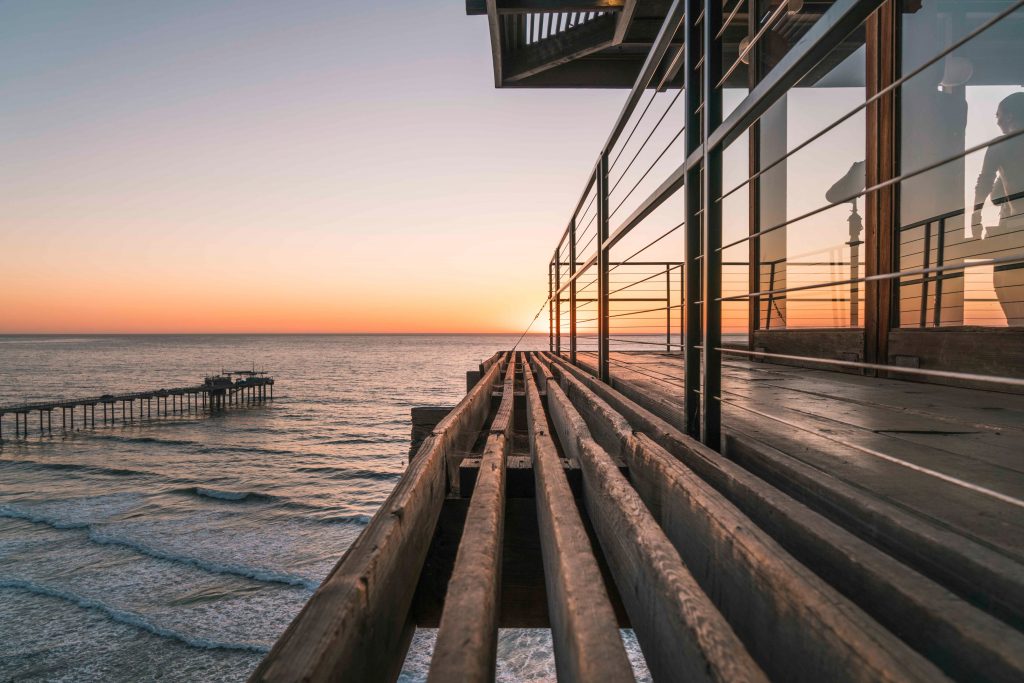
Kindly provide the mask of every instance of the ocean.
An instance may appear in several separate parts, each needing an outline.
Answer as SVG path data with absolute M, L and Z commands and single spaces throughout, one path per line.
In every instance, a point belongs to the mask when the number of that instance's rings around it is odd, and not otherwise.
M 172 417 L 63 434 L 41 437 L 30 415 L 28 440 L 13 440 L 13 419 L 6 417 L 0 454 L 0 681 L 244 681 L 394 487 L 407 462 L 412 405 L 454 405 L 465 393 L 465 372 L 496 351 L 511 348 L 517 336 L 487 335 L 163 335 L 157 336 L 0 336 L 0 404 L 189 385 L 223 369 L 263 368 L 275 376 L 274 401 L 221 414 Z M 499 681 L 542 681 L 555 679 L 549 632 L 509 628 L 499 634 Z M 424 681 L 434 632 L 417 631 L 400 680 Z M 625 631 L 626 646 L 642 678 L 647 677 L 635 639 Z M 527 337 L 520 349 L 545 347 L 547 338 Z

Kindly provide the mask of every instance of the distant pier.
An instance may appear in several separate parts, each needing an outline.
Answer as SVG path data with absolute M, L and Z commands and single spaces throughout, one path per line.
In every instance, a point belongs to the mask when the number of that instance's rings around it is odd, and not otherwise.
M 4 406 L 0 406 L 0 442 L 4 439 L 4 420 L 7 415 L 14 415 L 14 438 L 27 438 L 30 432 L 29 416 L 38 413 L 39 418 L 38 427 L 40 435 L 51 435 L 54 429 L 53 413 L 61 410 L 59 430 L 65 432 L 77 429 L 91 429 L 97 427 L 97 406 L 100 407 L 99 425 L 125 424 L 172 415 L 222 411 L 230 407 L 258 404 L 273 399 L 274 379 L 265 372 L 253 370 L 235 371 L 223 371 L 218 375 L 205 377 L 200 385 L 125 393 L 73 399 L 61 399 Z

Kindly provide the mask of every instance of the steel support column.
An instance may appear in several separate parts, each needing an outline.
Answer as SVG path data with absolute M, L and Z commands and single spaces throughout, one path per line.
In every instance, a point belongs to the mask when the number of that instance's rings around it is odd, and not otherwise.
M 685 254 L 683 270 L 684 286 L 684 300 L 682 314 L 684 357 L 684 426 L 688 434 L 696 438 L 700 437 L 701 327 L 702 318 L 700 305 L 702 236 L 701 231 L 701 165 L 695 165 L 687 168 L 684 181 L 685 203 Z M 700 65 L 702 54 L 700 27 L 696 21 L 701 9 L 701 0 L 686 0 L 684 27 L 684 132 L 685 154 L 688 159 L 700 151 L 703 140 L 700 115 L 701 93 Z
M 574 277 L 577 267 L 576 242 L 576 219 L 574 215 L 569 227 L 569 258 L 570 268 L 569 303 L 570 307 L 569 318 L 569 327 L 570 361 L 574 366 L 577 362 L 577 322 L 576 303 L 577 283 Z
M 554 347 L 554 306 L 552 298 L 554 290 L 552 272 L 553 266 L 553 262 L 549 262 L 549 274 L 548 278 L 549 282 L 549 295 L 548 299 L 549 317 L 549 351 L 553 353 Z
M 598 163 L 597 172 L 597 219 L 598 313 L 598 364 L 599 378 L 606 383 L 610 380 L 609 366 L 609 256 L 608 249 L 605 245 L 609 235 L 608 186 L 608 169 L 607 150 L 603 150 Z
M 562 296 L 559 292 L 560 288 L 561 263 L 560 256 L 560 245 L 555 251 L 554 257 L 555 261 L 555 268 L 554 272 L 555 276 L 554 289 L 556 293 L 555 306 L 555 351 L 560 357 L 561 353 L 561 306 Z
M 702 367 L 703 383 L 701 401 L 701 439 L 706 446 L 719 450 L 721 437 L 721 352 L 717 349 L 721 348 L 722 244 L 722 215 L 720 198 L 722 191 L 722 147 L 709 145 L 710 134 L 720 125 L 722 118 L 722 91 L 716 86 L 722 78 L 722 48 L 719 36 L 722 23 L 722 3 L 715 0 L 704 0 L 703 39 L 705 54 L 703 70 L 703 93 L 704 97 L 703 124 L 704 172 L 702 188 L 703 221 L 702 320 Z

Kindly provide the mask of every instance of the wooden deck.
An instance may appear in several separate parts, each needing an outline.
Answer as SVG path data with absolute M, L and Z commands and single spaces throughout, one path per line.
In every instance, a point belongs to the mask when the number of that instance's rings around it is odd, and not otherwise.
M 414 628 L 438 628 L 430 680 L 493 681 L 498 627 L 551 628 L 559 681 L 632 680 L 618 628 L 632 627 L 654 680 L 751 681 L 1016 681 L 1024 679 L 1024 566 L 1020 561 L 1020 468 L 1012 456 L 1022 428 L 1020 396 L 977 396 L 975 392 L 760 364 L 730 363 L 725 456 L 710 450 L 678 430 L 677 358 L 652 354 L 617 354 L 610 386 L 551 354 L 503 354 L 483 363 L 465 399 L 429 430 L 422 412 L 415 428 L 425 435 L 396 489 L 252 676 L 255 681 L 392 680 L 399 674 Z
M 732 437 L 725 445 L 726 454 L 757 468 L 750 451 L 755 441 L 791 458 L 795 464 L 832 476 L 860 493 L 903 510 L 1024 564 L 1024 395 L 943 386 L 731 359 L 723 370 L 723 427 Z M 682 359 L 676 354 L 621 352 L 612 355 L 611 380 L 628 394 L 640 397 L 673 424 L 681 425 Z M 593 354 L 579 355 L 584 368 L 597 364 Z

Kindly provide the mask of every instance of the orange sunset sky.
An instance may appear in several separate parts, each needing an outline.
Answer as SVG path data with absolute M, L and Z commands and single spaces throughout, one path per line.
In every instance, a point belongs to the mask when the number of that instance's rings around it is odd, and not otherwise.
M 547 263 L 626 96 L 625 90 L 495 90 L 488 33 L 483 17 L 466 17 L 464 1 L 392 0 L 376 3 L 323 0 L 165 3 L 112 0 L 102 3 L 20 2 L 0 6 L 0 333 L 212 332 L 522 332 L 547 296 Z M 825 192 L 865 153 L 863 111 L 787 160 L 786 215 L 799 216 L 825 205 Z M 797 283 L 801 261 L 849 261 L 848 207 L 844 204 L 789 225 L 785 237 L 790 279 Z M 665 91 L 652 111 L 672 114 L 644 152 L 662 160 L 637 192 L 628 189 L 647 166 L 643 159 L 611 200 L 613 230 L 683 159 L 679 98 Z M 796 89 L 787 95 L 787 145 L 792 148 L 864 101 L 864 85 Z M 679 261 L 683 234 L 655 240 L 683 216 L 680 192 L 617 246 L 612 261 L 655 241 L 645 260 Z M 725 150 L 724 188 L 743 188 L 723 199 L 724 243 L 749 234 L 746 135 Z M 789 301 L 787 324 L 792 327 L 849 325 L 842 291 L 820 290 L 817 299 Z M 998 101 L 1016 87 L 970 87 L 966 145 L 976 145 L 999 134 L 994 115 Z M 747 286 L 745 242 L 725 250 L 725 295 L 741 295 Z M 747 301 L 724 304 L 725 331 L 747 328 Z M 617 318 L 615 333 L 660 332 L 665 322 Z M 963 159 L 966 206 L 984 154 Z M 804 271 L 805 277 L 840 281 L 849 273 Z M 848 56 L 850 73 L 863 73 L 863 50 Z M 582 333 L 596 325 L 593 312 L 580 315 Z M 992 300 L 991 278 L 981 278 L 978 291 Z M 727 112 L 745 93 L 726 90 Z M 546 309 L 531 329 L 547 331 Z M 964 309 L 969 318 L 991 314 Z M 989 225 L 998 212 L 988 205 Z
M 265 2 L 197 2 L 12 3 L 0 9 L 0 153 L 0 332 L 424 332 L 520 332 L 546 297 L 546 262 L 624 97 L 625 92 L 494 90 L 486 23 L 465 15 L 463 0 L 364 3 L 313 0 Z

